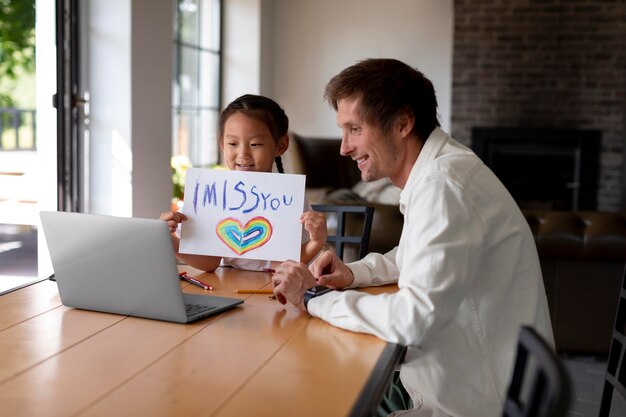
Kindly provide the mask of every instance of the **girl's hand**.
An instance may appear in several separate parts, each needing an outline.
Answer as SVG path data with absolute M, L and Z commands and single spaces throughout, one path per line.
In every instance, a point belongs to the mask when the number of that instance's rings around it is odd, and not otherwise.
M 309 234 L 312 241 L 325 242 L 327 237 L 327 229 L 326 218 L 324 214 L 320 212 L 312 211 L 306 211 L 301 215 L 300 220 L 301 224 L 303 224 L 305 229 Z
M 167 222 L 169 230 L 171 234 L 175 234 L 179 223 L 187 220 L 187 217 L 183 213 L 179 212 L 165 212 L 160 215 L 159 219 Z

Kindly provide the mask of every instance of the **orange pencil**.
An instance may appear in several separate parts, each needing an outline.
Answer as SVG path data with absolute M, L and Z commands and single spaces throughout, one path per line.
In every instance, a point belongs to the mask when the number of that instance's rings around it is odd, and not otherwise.
M 252 289 L 236 289 L 235 288 L 234 293 L 247 294 L 273 294 L 273 290 L 267 289 L 256 289 L 258 290 Z

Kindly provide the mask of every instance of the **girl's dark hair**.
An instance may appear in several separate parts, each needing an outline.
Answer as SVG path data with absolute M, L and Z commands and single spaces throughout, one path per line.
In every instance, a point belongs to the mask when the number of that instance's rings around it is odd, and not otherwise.
M 415 119 L 413 131 L 421 141 L 425 141 L 433 130 L 439 126 L 437 114 L 437 102 L 433 84 L 421 72 L 396 59 L 367 59 L 345 69 L 331 79 L 325 89 L 324 97 L 336 110 L 340 99 L 351 98 L 360 99 L 360 106 L 361 116 L 365 121 L 378 127 L 385 133 L 389 133 L 397 117 L 408 111 Z
M 265 96 L 246 94 L 232 101 L 222 112 L 220 116 L 218 137 L 222 140 L 226 121 L 233 113 L 240 112 L 265 124 L 276 142 L 288 133 L 289 121 L 287 116 L 282 108 L 273 100 Z M 280 173 L 284 172 L 281 156 L 276 156 L 275 162 Z

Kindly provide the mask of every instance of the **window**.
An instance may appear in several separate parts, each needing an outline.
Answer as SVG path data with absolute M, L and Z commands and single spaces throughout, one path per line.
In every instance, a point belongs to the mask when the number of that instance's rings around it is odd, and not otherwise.
M 209 166 L 219 162 L 219 148 L 217 138 L 217 124 L 219 115 L 221 91 L 221 0 L 175 0 L 174 25 L 174 51 L 173 110 L 173 137 L 172 149 L 173 155 L 186 155 L 194 166 Z

